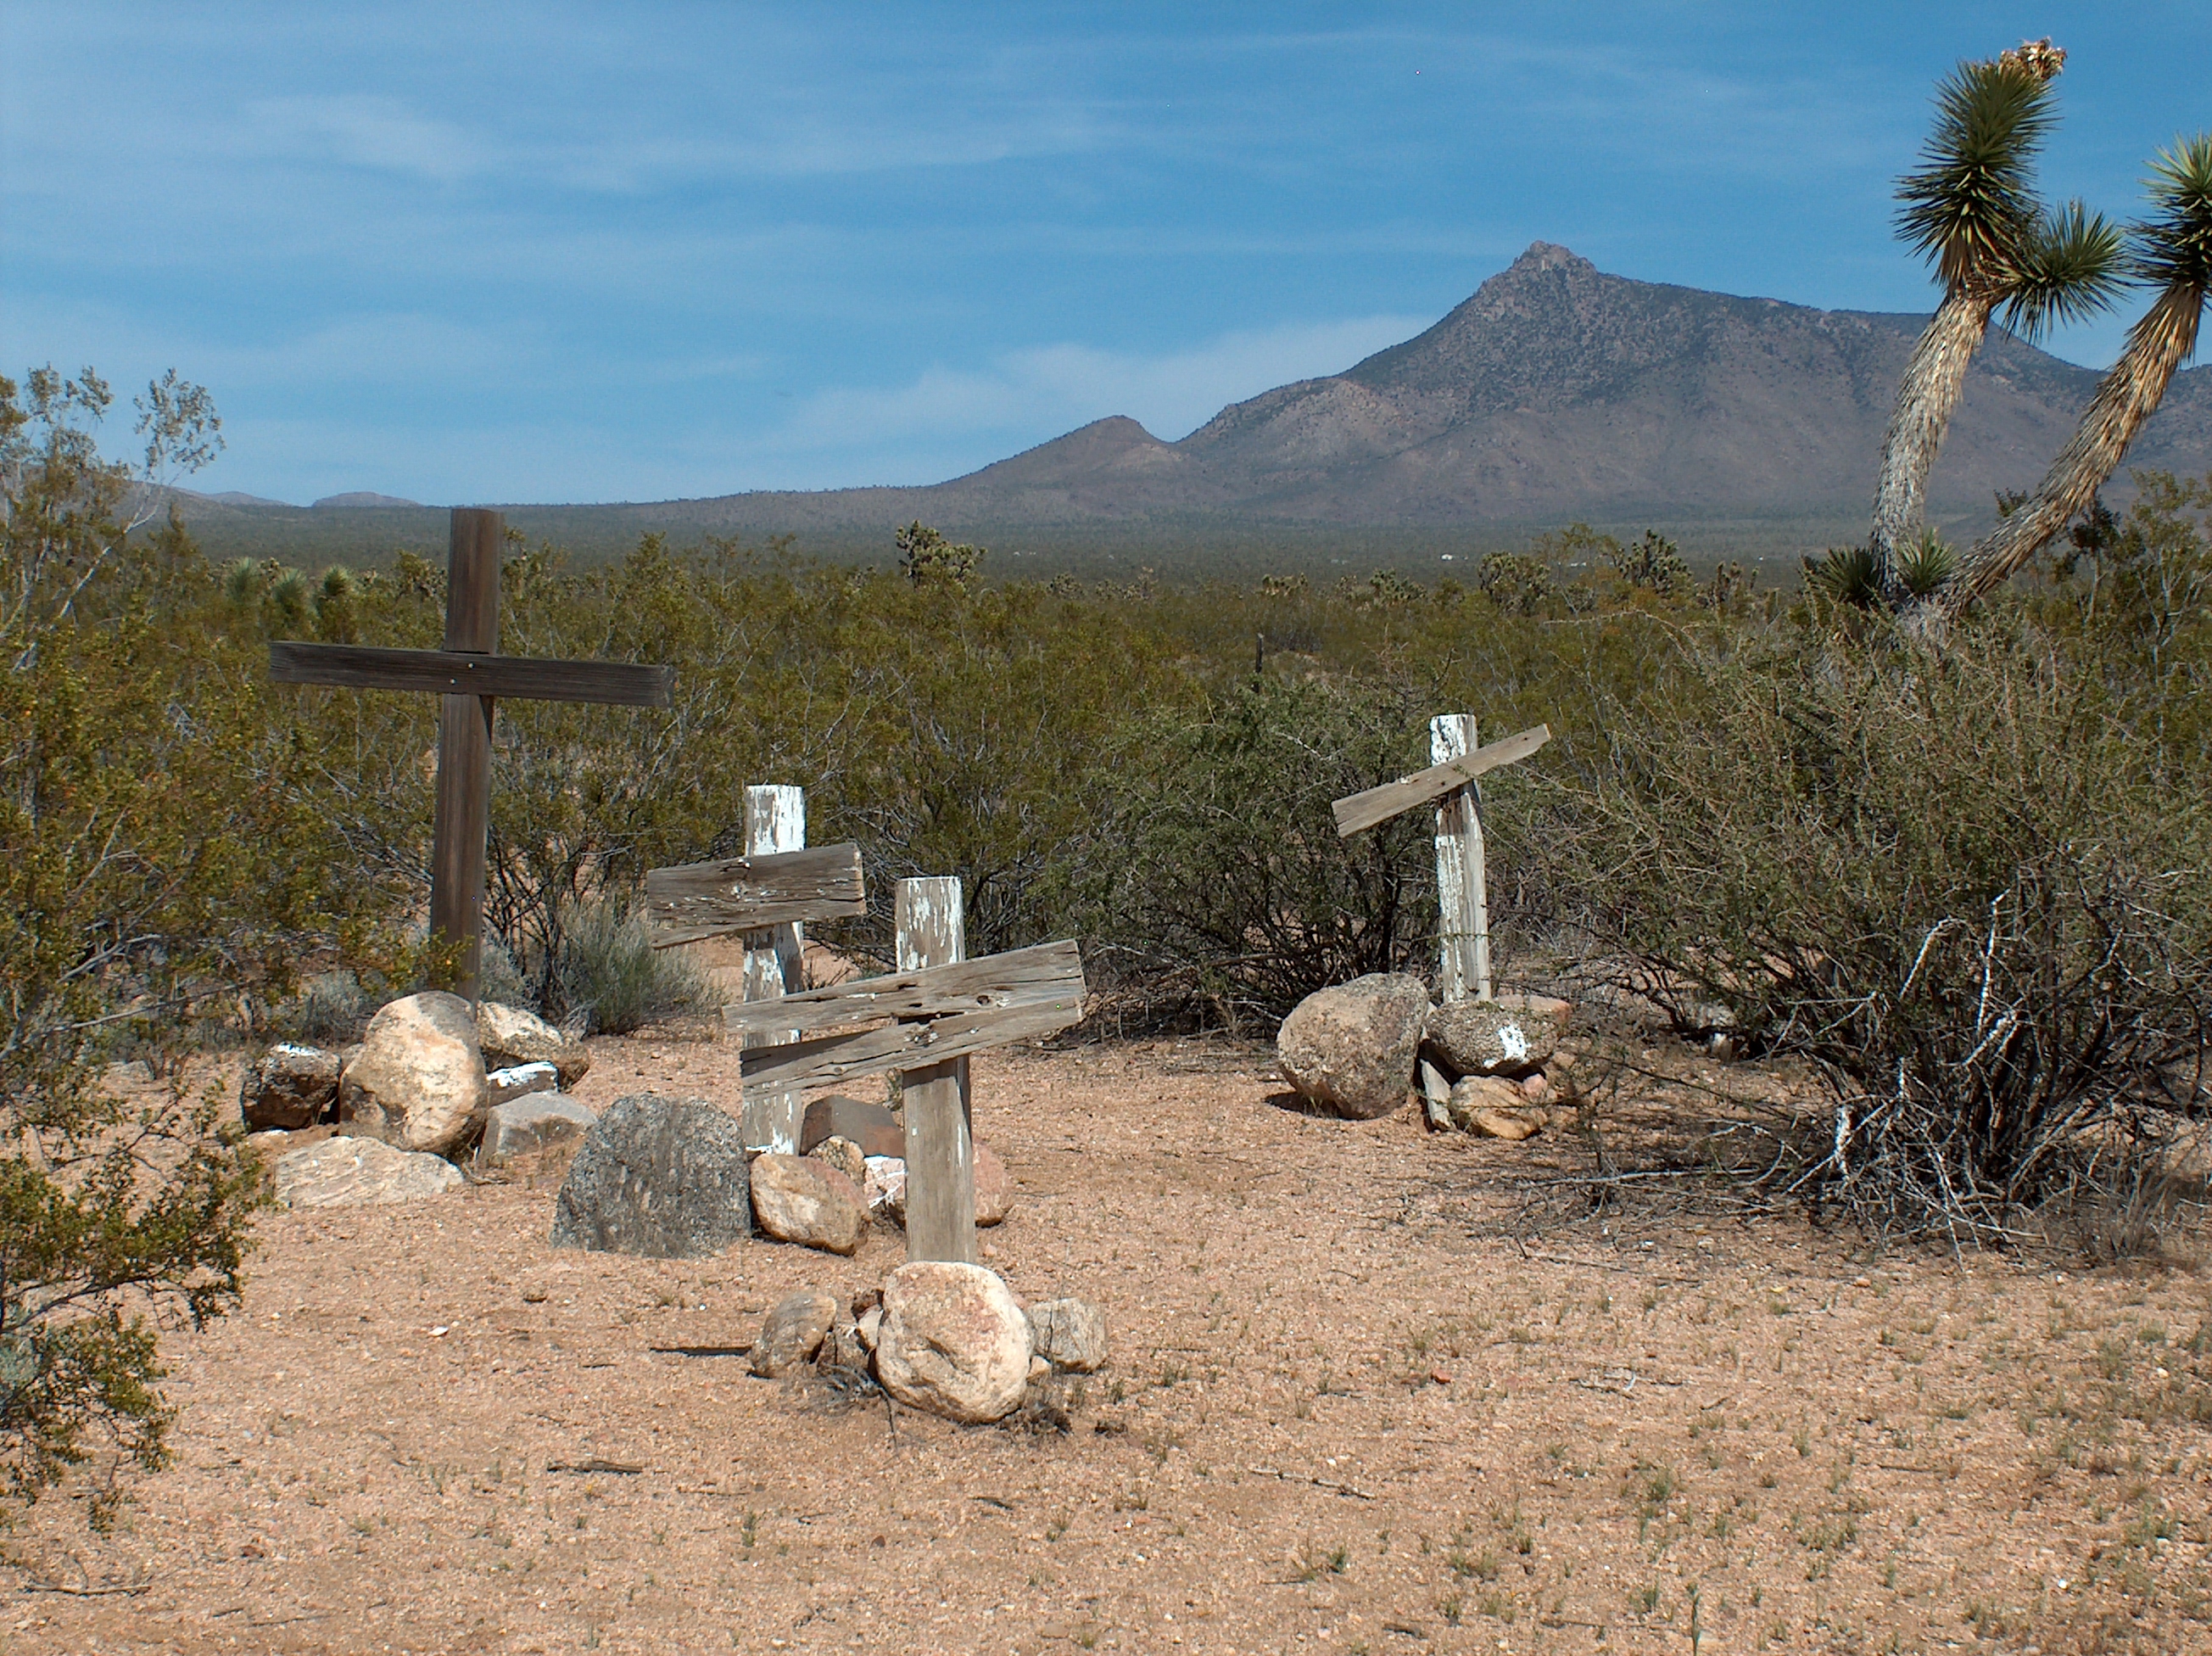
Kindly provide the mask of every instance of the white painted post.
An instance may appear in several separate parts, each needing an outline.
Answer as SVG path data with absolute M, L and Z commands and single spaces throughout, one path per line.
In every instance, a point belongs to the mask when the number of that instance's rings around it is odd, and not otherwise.
M 1438 885 L 1442 999 L 1450 1001 L 1474 995 L 1483 1002 L 1493 998 L 1479 785 L 1471 782 L 1446 796 L 1437 807 L 1435 837 Z M 1431 763 L 1438 764 L 1473 752 L 1478 746 L 1476 718 L 1463 714 L 1436 715 L 1431 722 Z
M 744 934 L 744 998 L 748 1002 L 777 998 L 805 988 L 802 972 L 803 939 L 799 925 L 790 923 Z M 750 855 L 803 849 L 805 841 L 804 789 L 794 785 L 750 786 L 746 788 L 744 854 Z M 803 1121 L 803 1100 L 797 1091 L 744 1096 L 741 1124 L 747 1145 L 797 1154 Z M 749 1044 L 781 1044 L 797 1037 L 796 1030 L 758 1037 Z
M 976 1262 L 975 1195 L 969 1061 L 965 1056 L 902 1073 L 901 1088 L 906 1159 L 906 1227 L 908 1261 Z M 964 959 L 964 892 L 957 876 L 900 880 L 896 901 L 897 969 L 902 972 L 959 963 Z

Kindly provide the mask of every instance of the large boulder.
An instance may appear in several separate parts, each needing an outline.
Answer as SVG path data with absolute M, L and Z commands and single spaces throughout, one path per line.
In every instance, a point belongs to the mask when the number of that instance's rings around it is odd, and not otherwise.
M 1004 1282 L 981 1266 L 952 1262 L 918 1262 L 895 1269 L 886 1282 L 875 1354 L 877 1378 L 890 1395 L 910 1406 L 969 1424 L 1000 1420 L 1020 1404 L 1027 1385 L 1031 1354 L 1030 1330 L 1022 1309 Z
M 333 1137 L 281 1156 L 274 1166 L 275 1194 L 280 1205 L 294 1209 L 405 1202 L 437 1196 L 463 1183 L 461 1173 L 448 1161 L 435 1154 L 404 1151 L 374 1138 Z
M 518 1157 L 544 1149 L 587 1133 L 597 1119 L 592 1111 L 578 1100 L 560 1093 L 535 1092 L 491 1106 L 476 1154 L 477 1168 L 488 1170 L 503 1166 Z
M 485 1057 L 494 1067 L 508 1068 L 536 1062 L 549 1062 L 556 1066 L 561 1087 L 572 1088 L 591 1068 L 591 1058 L 582 1042 L 569 1039 L 550 1023 L 526 1010 L 492 1002 L 479 1002 L 475 1014 L 478 1041 Z
M 1523 1075 L 1541 1066 L 1555 1051 L 1562 1020 L 1549 1008 L 1565 1007 L 1565 1002 L 1547 1002 L 1532 1009 L 1529 997 L 1509 997 L 1490 1002 L 1468 999 L 1444 1002 L 1428 1014 L 1422 1050 L 1453 1076 Z
M 1083 1300 L 1069 1297 L 1033 1304 L 1028 1311 L 1034 1353 L 1058 1369 L 1082 1373 L 1092 1373 L 1103 1367 L 1108 1358 L 1107 1325 L 1103 1312 Z
M 240 1111 L 245 1124 L 250 1130 L 298 1129 L 314 1125 L 337 1099 L 341 1065 L 337 1053 L 303 1044 L 280 1043 L 269 1048 L 247 1066 L 240 1087 Z
M 404 1150 L 445 1154 L 464 1147 L 479 1131 L 490 1103 L 486 1073 L 477 1043 L 474 1014 L 469 1002 L 454 995 L 428 991 L 392 1002 L 378 1011 L 368 1027 L 361 1050 L 344 1067 L 339 1089 L 340 1119 L 353 1136 L 383 1140 Z
M 768 1313 L 760 1333 L 753 1342 L 750 1362 L 752 1373 L 761 1378 L 782 1379 L 794 1373 L 815 1358 L 836 1321 L 841 1306 L 836 1298 L 824 1290 L 804 1290 L 787 1296 Z
M 1413 1085 L 1415 1062 L 1429 1008 L 1426 988 L 1416 978 L 1401 974 L 1371 974 L 1310 995 L 1286 1018 L 1278 1036 L 1278 1058 L 1284 1079 L 1307 1100 L 1346 1118 L 1368 1119 L 1387 1115 L 1404 1104 Z
M 588 1130 L 558 1194 L 550 1241 L 553 1246 L 619 1251 L 657 1257 L 694 1257 L 714 1254 L 752 1235 L 750 1184 L 744 1134 L 738 1123 L 708 1101 L 642 1093 L 626 1096 L 608 1107 Z
M 760 1230 L 774 1239 L 846 1255 L 856 1252 L 866 1229 L 867 1214 L 861 1190 L 842 1172 L 817 1158 L 770 1153 L 759 1155 L 751 1164 L 750 1185 L 755 1219 Z

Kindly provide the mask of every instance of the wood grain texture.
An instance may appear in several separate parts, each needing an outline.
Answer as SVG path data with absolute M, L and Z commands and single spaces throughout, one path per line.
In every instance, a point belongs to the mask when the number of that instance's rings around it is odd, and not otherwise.
M 366 689 L 465 694 L 532 700 L 660 707 L 670 703 L 675 672 L 673 667 L 605 661 L 570 661 L 274 640 L 270 646 L 270 673 L 275 682 Z
M 748 930 L 744 935 L 744 990 L 747 1002 L 779 1003 L 787 991 L 802 986 L 803 941 L 797 923 L 787 922 Z M 794 785 L 749 786 L 745 791 L 744 842 L 749 859 L 801 853 L 805 841 L 804 790 Z M 747 1084 L 743 1088 L 743 1125 L 747 1144 L 787 1154 L 797 1154 L 804 1120 L 804 1100 L 794 1087 Z M 779 1021 L 751 1032 L 744 1038 L 746 1045 L 780 1045 L 797 1039 L 798 1030 Z
M 462 945 L 454 989 L 471 1001 L 478 995 L 482 956 L 482 904 L 486 871 L 491 732 L 496 708 L 489 696 L 471 687 L 471 693 L 444 695 L 441 708 L 439 761 L 434 809 L 430 927 L 433 935 Z M 446 643 L 449 651 L 496 650 L 503 520 L 498 513 L 462 508 L 450 514 Z
M 1439 905 L 1440 999 L 1492 998 L 1484 842 L 1479 785 L 1470 782 L 1446 794 L 1437 803 L 1434 840 Z M 1472 715 L 1442 715 L 1431 720 L 1431 760 L 1443 765 L 1478 750 L 1477 721 Z
M 1547 725 L 1540 725 L 1448 763 L 1437 764 L 1392 782 L 1335 801 L 1333 808 L 1340 837 L 1347 837 L 1418 807 L 1431 803 L 1490 770 L 1526 758 L 1541 748 L 1551 738 Z
M 813 1032 L 888 1017 L 939 1017 L 969 1012 L 1049 1007 L 1072 1008 L 1079 1014 L 1086 989 L 1079 946 L 1074 940 L 1062 940 L 945 966 L 865 978 L 785 997 L 773 1010 L 738 1004 L 724 1008 L 726 1027 L 735 1035 L 773 1023 Z
M 653 920 L 671 931 L 655 940 L 657 947 L 787 923 L 861 916 L 866 912 L 860 848 L 848 843 L 718 861 L 647 871 L 645 888 Z
M 989 1026 L 1037 1014 L 1018 1010 L 969 1013 L 927 1024 L 898 1025 L 869 1034 L 832 1038 L 854 1043 L 890 1040 L 929 1053 L 932 1060 L 919 1067 L 901 1064 L 906 1171 L 905 1223 L 908 1261 L 976 1262 L 970 1075 L 965 1052 L 953 1050 L 963 1036 L 996 1045 L 1009 1038 Z M 965 959 L 964 892 L 957 877 L 901 880 L 896 893 L 896 935 L 899 971 L 912 973 L 957 965 Z

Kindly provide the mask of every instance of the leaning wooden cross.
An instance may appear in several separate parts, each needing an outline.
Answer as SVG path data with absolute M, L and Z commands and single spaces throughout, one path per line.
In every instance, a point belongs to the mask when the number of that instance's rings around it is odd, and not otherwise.
M 804 923 L 864 916 L 866 909 L 860 852 L 856 843 L 804 849 L 804 792 L 796 787 L 756 787 L 747 788 L 746 855 L 647 872 L 646 887 L 651 915 L 661 929 L 656 948 L 736 934 L 745 941 L 744 989 L 747 1002 L 774 1002 L 800 987 Z M 787 1154 L 799 1151 L 804 1106 L 797 1090 L 747 1087 L 741 1104 L 741 1123 L 748 1146 Z M 796 1038 L 798 1031 L 786 1024 L 757 1029 L 750 1040 L 764 1045 Z
M 478 508 L 454 508 L 451 517 L 445 648 L 431 650 L 276 641 L 270 644 L 270 673 L 275 682 L 437 693 L 442 696 L 433 842 L 430 927 L 433 935 L 462 945 L 456 989 L 473 1001 L 479 989 L 488 830 L 491 733 L 498 697 L 659 707 L 671 701 L 674 669 L 665 666 L 501 656 L 497 652 L 503 514 Z
M 967 1059 L 972 1054 L 1020 1040 L 1042 1038 L 1081 1020 L 1085 986 L 1079 946 L 1072 939 L 964 961 L 962 892 L 957 879 L 901 880 L 898 896 L 900 971 L 725 1009 L 726 1025 L 735 1034 L 797 1029 L 801 1038 L 787 1044 L 751 1047 L 740 1060 L 744 1084 L 791 1089 L 894 1072 L 901 1075 L 906 1154 L 906 1227 L 909 1259 L 975 1262 L 972 1122 Z
M 1548 725 L 1540 725 L 1486 747 L 1476 747 L 1476 721 L 1469 715 L 1445 715 L 1431 719 L 1431 766 L 1405 778 L 1336 801 L 1332 808 L 1342 838 L 1424 805 L 1437 802 L 1436 844 L 1439 892 L 1442 999 L 1493 999 L 1480 794 L 1475 779 L 1492 770 L 1533 756 L 1549 739 Z

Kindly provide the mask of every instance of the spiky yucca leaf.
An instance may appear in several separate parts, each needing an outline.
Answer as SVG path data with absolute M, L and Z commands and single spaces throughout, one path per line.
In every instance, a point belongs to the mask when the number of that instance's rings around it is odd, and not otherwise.
M 2014 281 L 2002 313 L 2003 326 L 2033 344 L 2055 326 L 2084 320 L 2110 307 L 2124 285 L 2127 266 L 2125 235 L 2118 228 L 2076 198 L 2062 210 L 2044 216 L 2033 235 L 2022 247 Z
M 1879 564 L 1871 548 L 1863 545 L 1831 549 L 1820 559 L 1806 558 L 1804 564 L 1806 585 L 1835 600 L 1863 609 L 1871 607 L 1881 599 Z
M 2192 295 L 2197 302 L 2189 309 L 2188 343 L 2183 356 L 2194 347 L 2197 317 L 2208 290 L 2212 290 L 2212 134 L 2201 133 L 2191 138 L 2177 139 L 2172 149 L 2160 153 L 2144 185 L 2155 212 L 2134 228 L 2134 274 L 2144 283 L 2154 283 L 2184 300 Z
M 2014 58 L 1961 64 L 1938 87 L 1935 125 L 1923 151 L 1923 167 L 1899 181 L 1898 234 L 1917 251 L 1935 260 L 1946 287 L 1956 290 L 1980 279 L 2006 281 L 2034 238 L 2042 216 L 2033 190 L 2033 161 L 2057 119 L 2047 77 Z
M 1918 543 L 1900 551 L 1896 563 L 1899 582 L 1912 598 L 1924 598 L 1938 590 L 1958 566 L 1957 551 L 1942 540 L 1932 530 L 1924 531 Z

